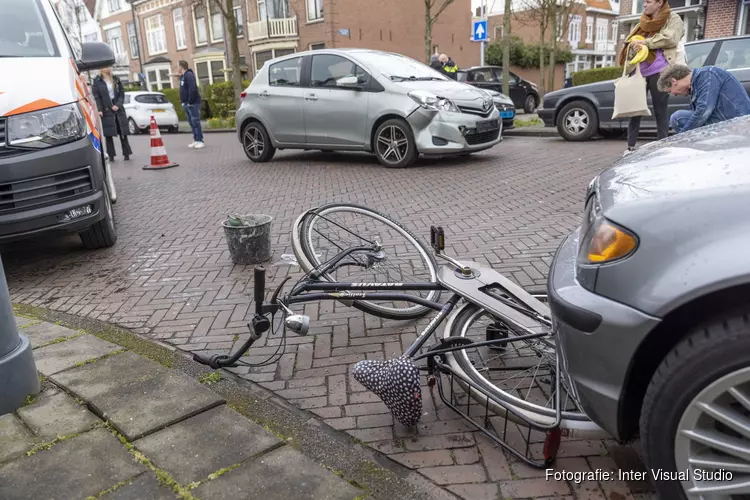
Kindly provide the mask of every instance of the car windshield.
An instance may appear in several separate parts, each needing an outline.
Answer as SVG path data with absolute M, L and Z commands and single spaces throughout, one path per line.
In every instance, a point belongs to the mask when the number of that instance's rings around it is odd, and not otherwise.
M 415 60 L 401 55 L 370 52 L 356 53 L 356 57 L 366 66 L 376 69 L 392 80 L 397 81 L 436 80 L 448 80 L 448 78 L 426 65 Z
M 53 57 L 57 55 L 56 48 L 44 18 L 44 14 L 38 0 L 2 0 L 3 13 L 0 17 L 0 57 Z

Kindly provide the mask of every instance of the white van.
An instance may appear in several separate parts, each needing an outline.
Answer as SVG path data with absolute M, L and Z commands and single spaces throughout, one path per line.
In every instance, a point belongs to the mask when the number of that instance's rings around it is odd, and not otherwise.
M 50 232 L 78 232 L 86 248 L 94 249 L 112 246 L 117 238 L 112 204 L 116 201 L 116 195 L 103 151 L 100 118 L 83 72 L 113 65 L 115 57 L 109 46 L 101 42 L 83 43 L 79 55 L 75 53 L 49 0 L 1 0 L 2 10 L 0 17 L 0 242 L 20 239 Z

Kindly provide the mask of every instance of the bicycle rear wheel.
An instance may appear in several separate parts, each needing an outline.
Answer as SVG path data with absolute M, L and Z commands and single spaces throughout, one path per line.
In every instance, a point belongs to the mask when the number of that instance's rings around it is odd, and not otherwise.
M 321 276 L 323 280 L 340 282 L 413 283 L 437 283 L 437 265 L 434 258 L 427 248 L 415 235 L 388 216 L 363 206 L 343 203 L 334 203 L 317 208 L 299 219 L 293 235 L 293 246 L 301 267 L 307 274 L 320 266 L 342 251 L 352 247 L 373 245 L 376 241 L 381 244 L 382 251 L 376 259 L 361 253 L 353 253 L 346 257 L 342 267 Z M 416 319 L 426 314 L 430 308 L 405 301 L 367 301 L 360 300 L 352 302 L 353 306 L 367 313 L 384 318 L 398 320 Z M 405 294 L 412 295 L 428 300 L 438 301 L 440 290 L 398 291 Z
M 507 343 L 503 350 L 493 350 L 488 347 L 472 347 L 446 354 L 446 359 L 451 368 L 477 385 L 493 397 L 491 398 L 475 390 L 469 392 L 478 405 L 482 407 L 488 403 L 492 412 L 521 425 L 527 425 L 514 411 L 521 414 L 531 421 L 543 426 L 554 424 L 557 415 L 555 403 L 556 377 L 562 377 L 560 386 L 561 428 L 566 430 L 568 435 L 594 439 L 607 437 L 606 433 L 585 414 L 572 389 L 566 372 L 556 373 L 556 348 L 553 335 L 541 338 Z M 453 314 L 445 328 L 444 338 L 461 337 L 477 342 L 486 340 L 491 330 L 495 338 L 499 336 L 521 336 L 523 332 L 516 332 L 506 323 L 473 304 L 467 303 Z M 496 398 L 508 406 L 512 412 L 492 399 Z

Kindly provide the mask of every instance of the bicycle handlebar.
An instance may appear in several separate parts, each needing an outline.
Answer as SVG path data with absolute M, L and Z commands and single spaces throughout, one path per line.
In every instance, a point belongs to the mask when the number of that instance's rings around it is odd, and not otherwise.
M 257 266 L 254 271 L 254 292 L 255 310 L 255 314 L 259 316 L 263 313 L 262 309 L 265 293 L 265 270 L 264 266 Z

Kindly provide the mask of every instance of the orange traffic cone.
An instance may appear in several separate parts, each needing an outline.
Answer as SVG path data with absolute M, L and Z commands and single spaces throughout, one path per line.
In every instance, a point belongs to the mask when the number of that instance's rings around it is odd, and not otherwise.
M 144 170 L 153 170 L 170 168 L 178 166 L 178 164 L 169 161 L 157 124 L 153 115 L 152 114 L 150 122 L 151 150 L 151 164 L 143 167 Z

